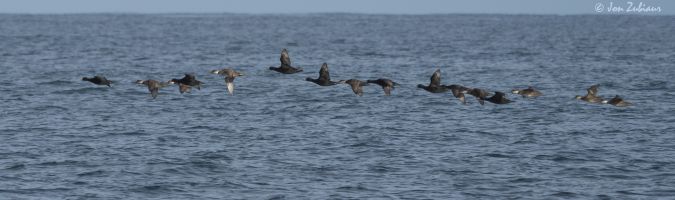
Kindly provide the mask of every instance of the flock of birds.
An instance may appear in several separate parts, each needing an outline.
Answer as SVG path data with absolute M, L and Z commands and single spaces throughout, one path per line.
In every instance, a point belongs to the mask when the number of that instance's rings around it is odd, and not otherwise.
M 480 88 L 471 88 L 456 84 L 448 85 L 441 84 L 441 73 L 439 68 L 432 74 L 429 85 L 420 84 L 416 86 L 432 93 L 443 93 L 451 91 L 454 97 L 466 105 L 465 94 L 474 96 L 481 105 L 486 101 L 496 104 L 507 104 L 513 102 L 507 98 L 505 93 L 496 91 L 491 97 L 489 92 Z M 305 80 L 321 86 L 330 86 L 338 84 L 346 84 L 350 85 L 353 92 L 359 96 L 363 95 L 363 87 L 371 83 L 376 84 L 382 87 L 385 95 L 390 96 L 392 90 L 400 84 L 385 78 L 365 81 L 354 79 L 334 81 L 330 79 L 330 76 L 327 63 L 323 63 L 319 72 L 319 77 L 316 79 L 309 77 Z M 192 74 L 186 74 L 182 79 L 175 79 L 165 82 L 154 80 L 137 80 L 136 83 L 146 85 L 153 99 L 157 97 L 159 89 L 171 85 L 178 84 L 180 93 L 190 92 L 192 87 L 196 87 L 199 91 L 202 83 Z M 624 100 L 618 95 L 608 100 L 605 100 L 598 96 L 598 85 L 594 85 L 587 89 L 587 94 L 584 96 L 577 95 L 576 99 L 592 103 L 599 103 L 608 104 L 620 107 L 629 106 L 633 104 Z M 278 67 L 271 67 L 268 69 L 285 74 L 291 74 L 302 72 L 302 68 L 293 67 L 287 50 L 283 49 L 280 56 L 281 65 Z M 211 73 L 220 75 L 224 77 L 228 92 L 231 96 L 234 91 L 234 81 L 236 77 L 243 76 L 243 73 L 230 68 L 226 68 L 219 70 L 212 70 Z M 535 98 L 544 95 L 533 87 L 529 87 L 525 89 L 514 89 L 511 93 L 520 95 L 524 98 Z M 91 78 L 83 77 L 82 80 L 91 82 L 98 85 L 106 85 L 110 88 L 111 81 L 102 76 L 97 75 Z

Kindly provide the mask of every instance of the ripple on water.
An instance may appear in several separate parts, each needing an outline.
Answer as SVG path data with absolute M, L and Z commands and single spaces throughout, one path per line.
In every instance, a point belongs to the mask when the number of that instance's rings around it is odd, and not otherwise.
M 659 27 L 672 27 L 672 17 L 663 16 L 383 15 L 335 14 L 288 15 L 194 14 L 129 15 L 125 14 L 91 14 L 85 15 L 0 15 L 2 41 L 8 48 L 0 49 L 0 85 L 2 108 L 0 112 L 0 199 L 85 199 L 108 198 L 143 199 L 470 199 L 562 199 L 579 198 L 618 199 L 666 199 L 673 196 L 673 129 L 675 105 L 672 61 L 670 53 L 675 47 L 673 32 Z M 469 96 L 464 106 L 449 93 L 434 95 L 414 86 L 429 83 L 429 76 L 437 67 L 442 70 L 442 82 L 505 92 L 515 102 L 507 105 L 481 104 Z M 355 96 L 346 84 L 324 87 L 305 81 L 304 77 L 316 77 L 321 63 L 327 62 L 334 80 L 389 78 L 401 84 L 390 97 L 383 96 L 380 86 L 366 86 L 362 97 Z M 132 83 L 140 79 L 166 80 L 181 77 L 185 73 L 194 73 L 205 85 L 189 94 L 179 94 L 175 85 L 162 89 L 156 100 L 151 98 L 146 87 Z M 623 108 L 585 103 L 572 99 L 593 84 L 600 84 L 603 98 L 618 94 L 635 103 L 634 107 Z M 209 70 L 232 66 L 247 73 L 236 81 L 235 95 L 227 95 L 222 77 L 208 74 Z M 294 65 L 306 70 L 296 74 L 279 74 L 267 68 L 279 65 L 279 50 L 287 47 Z M 531 85 L 544 91 L 544 97 L 523 100 L 508 90 Z M 79 79 L 99 73 L 117 82 L 112 87 L 98 86 Z

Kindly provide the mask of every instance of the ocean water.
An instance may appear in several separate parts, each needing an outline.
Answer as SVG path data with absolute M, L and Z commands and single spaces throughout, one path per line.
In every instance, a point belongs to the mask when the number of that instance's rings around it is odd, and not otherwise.
M 381 15 L 335 14 L 279 15 L 215 14 L 152 14 L 4 15 L 0 19 L 0 199 L 489 199 L 675 199 L 675 33 L 675 16 L 632 16 L 610 15 L 594 16 L 514 15 Z M 428 83 L 433 70 L 442 69 L 442 82 L 505 92 L 533 85 L 545 94 L 537 99 L 526 99 L 510 94 L 513 104 L 480 106 L 471 96 L 465 106 L 448 94 L 431 94 L 414 86 Z M 386 97 L 379 86 L 367 86 L 362 97 L 355 96 L 346 84 L 324 87 L 303 80 L 307 77 L 317 77 L 320 64 L 328 62 L 333 80 L 389 78 L 402 84 Z M 168 80 L 182 77 L 184 73 L 194 73 L 205 85 L 189 94 L 180 94 L 176 85 L 161 89 L 158 98 L 152 100 L 146 88 L 132 83 L 138 79 Z M 623 108 L 585 103 L 574 99 L 593 84 L 600 84 L 599 94 L 606 98 L 620 95 L 635 105 Z M 268 66 L 278 66 L 280 49 L 288 48 L 293 65 L 305 68 L 303 73 L 287 75 L 268 70 Z M 207 71 L 230 66 L 247 74 L 235 80 L 235 95 L 227 95 L 223 78 Z M 103 75 L 116 82 L 110 88 L 81 81 L 82 76 Z

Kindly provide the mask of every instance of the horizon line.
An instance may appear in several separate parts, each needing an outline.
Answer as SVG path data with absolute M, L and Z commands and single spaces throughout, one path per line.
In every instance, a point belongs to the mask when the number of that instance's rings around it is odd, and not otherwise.
M 674 16 L 675 14 L 651 13 L 596 13 L 592 12 L 584 13 L 568 13 L 564 14 L 558 13 L 474 13 L 470 12 L 426 13 L 377 13 L 355 12 L 308 12 L 286 13 L 257 13 L 235 12 L 157 12 L 136 12 L 114 11 L 109 11 L 107 12 L 0 12 L 0 15 L 94 15 L 99 14 L 116 15 L 114 14 L 123 15 L 167 15 L 178 14 L 201 15 L 323 15 L 328 15 L 332 14 L 341 15 L 405 15 L 414 16 L 437 15 L 512 15 L 517 16 L 517 15 L 566 16 Z

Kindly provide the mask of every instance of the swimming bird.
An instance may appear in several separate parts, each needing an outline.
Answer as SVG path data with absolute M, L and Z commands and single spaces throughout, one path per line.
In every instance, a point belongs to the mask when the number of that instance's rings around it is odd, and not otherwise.
M 512 102 L 511 100 L 507 99 L 505 93 L 499 92 L 495 92 L 495 94 L 491 97 L 484 100 L 497 104 L 506 104 Z
M 426 86 L 422 84 L 418 84 L 417 88 L 421 88 L 432 93 L 442 93 L 447 92 L 449 88 L 446 87 L 440 84 L 441 80 L 441 76 L 440 69 L 437 69 L 432 75 L 430 79 L 430 82 L 428 86 Z
M 318 79 L 314 79 L 310 77 L 307 77 L 306 80 L 307 81 L 313 82 L 321 86 L 329 86 L 337 84 L 338 82 L 331 81 L 330 78 L 328 67 L 327 63 L 323 63 L 319 72 L 319 77 Z
M 367 83 L 373 83 L 379 85 L 383 88 L 385 95 L 385 96 L 389 96 L 391 92 L 395 87 L 395 86 L 399 86 L 399 84 L 389 79 L 385 79 L 381 78 L 382 79 L 371 80 L 367 80 Z
M 201 81 L 196 80 L 196 78 L 194 74 L 185 74 L 185 75 L 183 78 L 179 79 L 171 79 L 171 81 L 173 84 L 177 83 L 193 87 L 194 86 L 196 86 L 199 91 L 202 83 Z
M 369 84 L 366 82 L 355 79 L 350 79 L 348 80 L 342 80 L 338 82 L 340 83 L 344 83 L 350 85 L 353 91 L 356 95 L 361 96 L 363 95 L 363 91 L 362 86 L 365 86 Z
M 244 74 L 240 72 L 238 72 L 230 68 L 224 68 L 226 69 L 218 70 L 212 70 L 211 73 L 216 74 L 218 74 L 224 76 L 225 81 L 227 88 L 229 94 L 231 95 L 233 94 L 234 86 L 233 82 L 235 78 L 239 76 L 243 76 Z
M 472 88 L 467 91 L 467 94 L 469 94 L 473 96 L 478 100 L 481 105 L 484 105 L 484 101 L 487 97 L 488 93 L 487 91 L 479 88 Z
M 148 79 L 150 80 L 137 80 L 136 83 L 146 85 L 154 100 L 157 97 L 159 89 L 168 85 L 168 83 L 164 83 L 159 81 Z
M 596 96 L 597 95 L 598 85 L 593 85 L 587 89 L 587 94 L 584 96 L 582 96 L 578 95 L 574 97 L 577 99 L 591 103 L 600 103 L 604 100 L 600 97 Z
M 538 97 L 542 95 L 542 93 L 530 86 L 526 89 L 513 89 L 512 92 L 514 94 L 518 94 L 522 96 L 523 98 L 528 97 Z
M 82 81 L 88 81 L 97 85 L 107 85 L 108 87 L 112 87 L 109 85 L 113 82 L 108 80 L 103 76 L 95 75 L 97 76 L 91 77 L 93 78 L 84 77 L 83 76 Z
M 601 102 L 603 103 L 613 105 L 619 107 L 625 107 L 630 106 L 633 104 L 629 102 L 622 99 L 620 96 L 616 95 L 615 96 L 615 97 L 609 100 L 605 100 Z
M 291 66 L 291 63 L 289 55 L 286 49 L 284 48 L 281 53 L 280 59 L 281 63 L 282 64 L 278 67 L 269 67 L 270 70 L 272 70 L 285 74 L 291 74 L 299 72 L 301 72 L 304 70 L 301 68 L 296 68 Z

